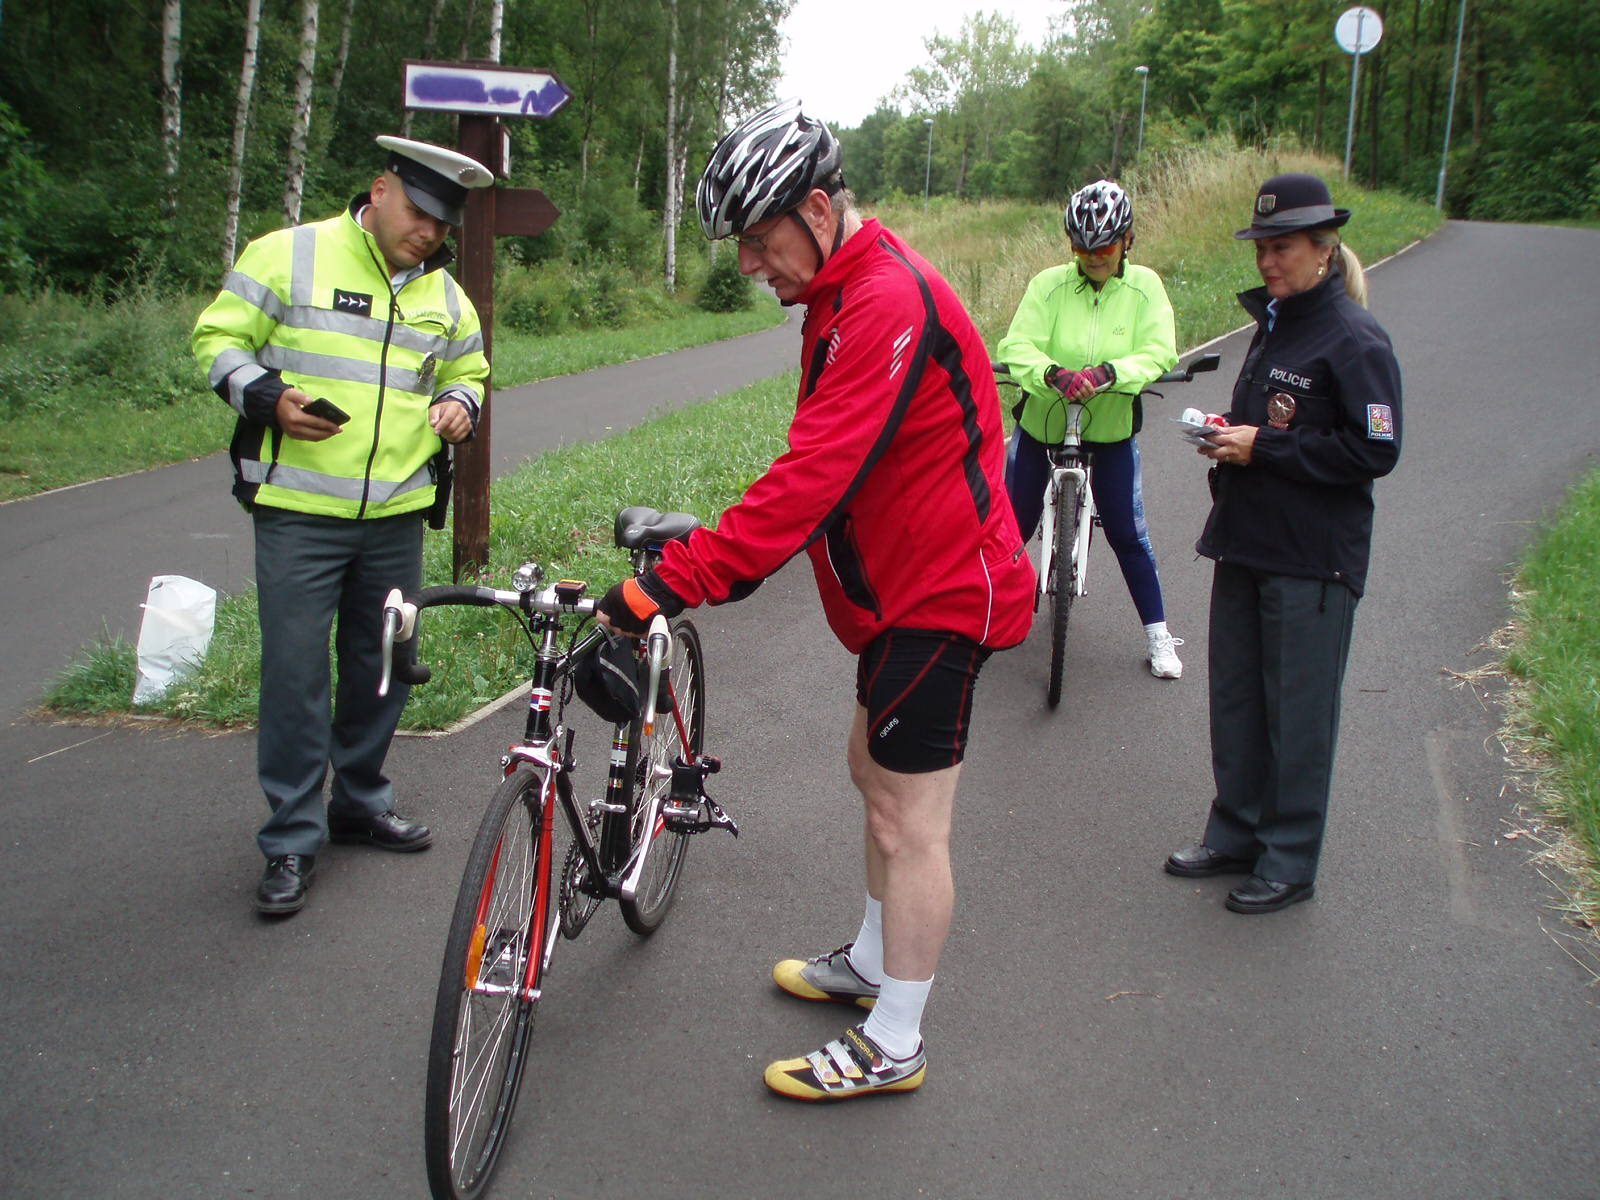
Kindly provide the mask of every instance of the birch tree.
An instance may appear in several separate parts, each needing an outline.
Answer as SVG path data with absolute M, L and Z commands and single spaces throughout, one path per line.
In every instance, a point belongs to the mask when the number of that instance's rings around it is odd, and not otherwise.
M 299 223 L 306 168 L 306 150 L 312 112 L 312 99 L 318 38 L 319 0 L 302 0 L 300 39 L 300 53 L 295 73 L 296 83 L 288 151 L 283 211 L 287 224 Z
M 177 188 L 180 164 L 182 112 L 181 50 L 182 0 L 163 0 L 161 69 L 162 75 L 161 100 L 165 182 L 163 203 L 167 217 L 175 216 L 177 208 Z
M 425 61 L 433 59 L 437 48 L 437 32 L 445 0 L 432 0 L 425 29 L 421 58 Z M 401 124 L 401 136 L 409 138 L 411 134 L 415 110 L 407 108 L 403 114 Z
M 679 211 L 676 164 L 678 155 L 677 128 L 677 112 L 680 101 L 677 75 L 679 16 L 677 0 L 665 0 L 668 28 L 668 56 L 666 78 L 666 176 L 663 206 L 664 284 L 669 293 L 676 291 L 676 235 Z
M 241 185 L 250 114 L 254 91 L 260 35 L 262 0 L 246 0 L 244 51 L 239 78 L 228 177 L 225 224 L 221 253 L 224 270 L 231 269 L 234 261 L 241 202 Z

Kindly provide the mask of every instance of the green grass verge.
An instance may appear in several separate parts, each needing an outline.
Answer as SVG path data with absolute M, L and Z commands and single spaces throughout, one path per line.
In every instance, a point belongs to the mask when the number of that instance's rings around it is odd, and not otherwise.
M 1556 854 L 1574 880 L 1571 898 L 1573 913 L 1592 928 L 1600 927 L 1600 639 L 1595 636 L 1595 615 L 1600 612 L 1600 472 L 1592 473 L 1574 488 L 1560 512 L 1541 533 L 1519 569 L 1513 594 L 1514 642 L 1505 663 L 1517 685 L 1512 692 L 1509 739 L 1539 767 L 1534 773 L 1536 802 L 1569 833 L 1569 840 Z
M 793 372 L 691 408 L 674 411 L 607 440 L 558 448 L 492 484 L 488 580 L 505 587 L 515 566 L 531 558 L 545 567 L 547 578 L 583 578 L 597 594 L 623 576 L 628 560 L 611 543 L 614 513 L 635 502 L 714 517 L 740 496 L 782 450 L 798 379 Z M 528 660 L 524 637 L 513 619 L 497 610 L 450 608 L 430 611 L 425 618 L 421 657 L 435 669 L 432 682 L 414 690 L 402 720 L 406 729 L 440 729 L 525 680 Z M 254 590 L 220 599 L 211 649 L 197 672 L 173 685 L 159 702 L 136 711 L 221 726 L 254 722 L 259 678 L 259 641 Z M 64 715 L 127 711 L 136 673 L 136 651 L 125 640 L 92 645 L 57 681 L 45 699 L 45 708 Z M 450 581 L 452 538 L 446 529 L 425 537 L 424 580 L 430 584 Z

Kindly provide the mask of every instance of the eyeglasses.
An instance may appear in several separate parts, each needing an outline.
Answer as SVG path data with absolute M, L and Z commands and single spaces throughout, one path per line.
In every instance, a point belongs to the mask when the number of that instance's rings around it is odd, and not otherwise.
M 762 235 L 752 234 L 737 235 L 732 239 L 739 248 L 750 250 L 758 254 L 765 254 L 768 248 L 767 238 L 773 230 L 769 230 L 767 234 Z

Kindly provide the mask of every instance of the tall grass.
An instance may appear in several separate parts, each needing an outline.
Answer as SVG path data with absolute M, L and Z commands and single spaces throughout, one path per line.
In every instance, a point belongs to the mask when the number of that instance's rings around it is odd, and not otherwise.
M 1600 473 L 1591 474 L 1573 489 L 1559 515 L 1541 534 L 1519 568 L 1513 593 L 1516 639 L 1505 665 L 1521 685 L 1514 691 L 1510 739 L 1542 766 L 1536 773 L 1535 798 L 1572 836 L 1559 856 L 1577 883 L 1572 908 L 1592 927 L 1600 927 L 1600 640 L 1595 631 L 1596 613 L 1600 613 Z
M 1231 233 L 1246 225 L 1259 182 L 1277 173 L 1312 172 L 1328 180 L 1337 205 L 1354 210 L 1345 238 L 1366 263 L 1374 261 L 1438 229 L 1443 217 L 1422 202 L 1386 193 L 1373 193 L 1340 179 L 1334 161 L 1299 151 L 1254 152 L 1216 140 L 1172 151 L 1126 173 L 1120 181 L 1130 191 L 1135 213 L 1133 260 L 1150 266 L 1161 275 L 1175 309 L 1179 347 L 1194 346 L 1244 323 L 1235 293 L 1259 284 L 1251 245 L 1234 240 Z M 1036 273 L 1071 257 L 1062 226 L 1062 204 L 1025 206 L 1003 202 L 959 203 L 936 198 L 925 212 L 919 202 L 880 206 L 872 212 L 933 262 L 960 295 L 991 348 L 1004 334 L 1026 285 Z

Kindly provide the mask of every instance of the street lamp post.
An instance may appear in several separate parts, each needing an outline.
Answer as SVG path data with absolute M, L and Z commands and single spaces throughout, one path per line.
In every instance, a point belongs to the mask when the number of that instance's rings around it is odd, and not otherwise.
M 1142 155 L 1143 134 L 1144 130 L 1149 69 L 1148 65 L 1140 65 L 1133 68 L 1141 77 L 1141 103 L 1138 132 L 1136 156 Z
M 1454 106 L 1455 102 L 1464 28 L 1466 0 L 1460 0 L 1458 15 L 1458 29 L 1449 95 L 1447 105 L 1443 147 L 1437 181 L 1436 200 L 1436 208 L 1442 211 L 1443 207 Z
M 927 145 L 925 175 L 924 204 L 924 212 L 928 210 L 931 179 L 931 154 L 934 119 L 930 118 L 924 118 L 924 123 L 927 128 Z

